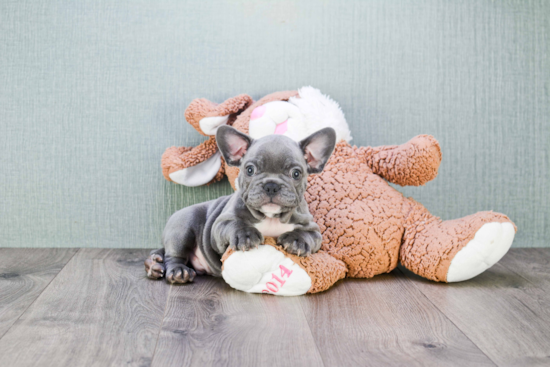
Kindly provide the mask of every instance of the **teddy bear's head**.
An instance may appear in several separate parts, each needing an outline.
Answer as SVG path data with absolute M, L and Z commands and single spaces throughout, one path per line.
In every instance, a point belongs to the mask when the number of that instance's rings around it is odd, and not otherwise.
M 255 139 L 272 134 L 279 134 L 287 136 L 296 141 L 300 141 L 314 132 L 326 127 L 333 127 L 337 133 L 337 141 L 351 141 L 351 134 L 342 111 L 336 102 L 313 87 L 304 87 L 296 91 L 290 91 L 276 92 L 268 95 L 255 102 L 245 95 L 238 96 L 218 105 L 204 99 L 199 99 L 192 102 L 185 112 L 185 116 L 188 122 L 203 135 L 212 137 L 219 126 L 227 124 Z M 239 171 L 238 168 L 225 165 L 225 173 L 234 189 Z M 216 174 L 213 168 L 211 174 Z

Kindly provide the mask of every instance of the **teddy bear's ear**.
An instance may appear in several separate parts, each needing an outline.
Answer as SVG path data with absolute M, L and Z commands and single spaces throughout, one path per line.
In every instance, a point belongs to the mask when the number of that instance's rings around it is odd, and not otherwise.
M 237 115 L 253 103 L 252 98 L 245 94 L 230 98 L 219 105 L 206 99 L 194 99 L 185 111 L 185 119 L 201 134 L 207 136 L 214 136 L 218 127 L 225 125 L 231 125 Z

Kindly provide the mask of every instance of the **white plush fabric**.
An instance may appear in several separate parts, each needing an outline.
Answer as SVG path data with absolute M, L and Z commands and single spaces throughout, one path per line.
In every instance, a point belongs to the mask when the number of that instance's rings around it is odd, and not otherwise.
M 508 251 L 513 241 L 515 234 L 514 226 L 508 222 L 503 223 L 495 222 L 491 222 L 483 225 L 476 233 L 474 238 L 463 248 L 457 253 L 451 262 L 447 275 L 447 282 L 458 282 L 470 279 L 480 274 L 492 266 L 502 258 Z
M 287 122 L 288 130 L 284 135 L 290 137 L 295 140 L 299 141 L 301 136 L 307 137 L 307 130 L 304 124 L 304 117 L 297 106 L 285 101 L 275 101 L 267 103 L 259 108 L 265 108 L 265 112 L 260 118 L 252 119 L 249 124 L 249 134 L 253 139 L 258 139 L 268 135 L 274 134 L 277 126 L 283 123 Z
M 266 109 L 261 117 L 251 120 L 249 126 L 249 133 L 252 138 L 257 139 L 275 133 L 277 126 L 281 124 L 287 124 L 287 131 L 281 135 L 289 137 L 296 141 L 300 141 L 313 133 L 326 127 L 331 127 L 335 129 L 337 136 L 337 141 L 349 141 L 352 139 L 350 131 L 343 112 L 337 102 L 327 96 L 322 94 L 319 90 L 312 87 L 304 87 L 298 90 L 300 98 L 292 97 L 288 102 L 282 101 L 276 101 L 267 103 L 262 107 Z
M 232 288 L 246 292 L 253 293 L 265 293 L 283 296 L 295 296 L 305 294 L 311 287 L 311 279 L 307 273 L 298 265 L 294 263 L 291 259 L 286 257 L 283 253 L 268 245 L 260 245 L 257 249 L 253 249 L 245 252 L 239 251 L 234 253 L 225 260 L 222 275 L 224 279 Z
M 337 136 L 337 141 L 343 140 L 348 142 L 353 139 L 343 112 L 338 103 L 328 96 L 323 94 L 317 89 L 310 86 L 299 88 L 299 98 L 292 97 L 288 102 L 298 107 L 304 118 L 303 122 L 306 127 L 306 135 L 296 140 L 300 140 L 321 129 L 327 127 L 331 127 L 335 129 Z
M 228 121 L 229 115 L 225 115 L 227 116 L 221 116 L 207 117 L 200 120 L 199 123 L 201 129 L 205 134 L 210 135 L 215 135 L 218 128 L 218 127 L 222 125 L 226 125 Z

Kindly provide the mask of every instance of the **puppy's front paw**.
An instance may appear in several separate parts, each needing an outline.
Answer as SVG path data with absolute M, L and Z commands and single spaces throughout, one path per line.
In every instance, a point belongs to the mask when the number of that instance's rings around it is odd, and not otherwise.
M 300 231 L 292 231 L 281 234 L 278 239 L 278 245 L 282 247 L 289 253 L 299 256 L 307 256 L 314 252 L 316 252 L 319 248 L 315 240 L 314 236 L 312 236 L 310 232 Z
M 230 246 L 233 250 L 237 250 L 246 251 L 257 247 L 263 243 L 263 237 L 261 233 L 257 229 L 253 227 L 244 227 L 236 230 L 231 240 Z

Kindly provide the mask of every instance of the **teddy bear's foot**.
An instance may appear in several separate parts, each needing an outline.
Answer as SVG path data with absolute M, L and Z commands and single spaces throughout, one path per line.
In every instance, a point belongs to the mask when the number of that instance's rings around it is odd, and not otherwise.
M 501 259 L 511 246 L 517 228 L 506 215 L 490 211 L 480 212 L 459 219 L 443 221 L 432 215 L 419 203 L 413 202 L 413 206 L 406 223 L 403 241 L 400 251 L 400 263 L 418 275 L 439 282 L 456 282 L 470 279 L 488 269 Z
M 265 293 L 283 296 L 293 296 L 305 294 L 310 290 L 312 283 L 310 276 L 298 265 L 294 261 L 272 246 L 266 245 L 260 245 L 257 249 L 253 249 L 245 252 L 239 251 L 233 251 L 230 256 L 224 260 L 222 275 L 225 281 L 233 288 L 250 293 Z
M 480 274 L 498 262 L 508 251 L 513 241 L 515 234 L 515 229 L 512 223 L 508 222 L 493 222 L 484 224 L 475 234 L 474 238 L 467 243 L 455 256 L 452 260 L 449 267 L 447 275 L 447 282 L 458 282 L 470 279 Z
M 266 293 L 270 294 L 288 296 L 322 292 L 333 286 L 336 282 L 345 277 L 348 270 L 345 264 L 323 251 L 320 251 L 305 257 L 300 257 L 288 253 L 282 248 L 276 245 L 276 239 L 272 237 L 265 237 L 265 245 L 260 245 L 259 248 L 244 252 L 228 248 L 222 258 L 223 266 L 222 275 L 227 283 L 233 288 L 247 292 L 256 293 Z

